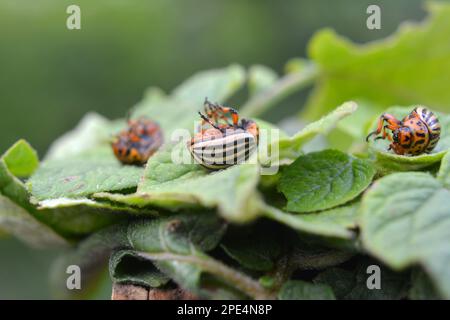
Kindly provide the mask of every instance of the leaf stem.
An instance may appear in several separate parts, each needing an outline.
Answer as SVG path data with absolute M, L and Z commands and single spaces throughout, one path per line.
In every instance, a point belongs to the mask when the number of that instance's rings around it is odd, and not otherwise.
M 240 110 L 240 114 L 245 117 L 255 117 L 259 116 L 265 112 L 271 107 L 281 100 L 294 92 L 303 88 L 313 82 L 317 77 L 319 73 L 317 67 L 311 62 L 298 72 L 288 74 L 277 81 L 274 85 L 251 98 Z
M 231 283 L 242 292 L 255 299 L 265 300 L 270 299 L 275 299 L 275 295 L 261 286 L 258 282 L 244 274 L 239 272 L 212 258 L 206 255 L 203 257 L 182 255 L 170 253 L 153 253 L 139 252 L 138 254 L 145 259 L 163 261 L 176 261 L 188 263 L 196 265 L 200 267 L 204 270 L 225 280 Z

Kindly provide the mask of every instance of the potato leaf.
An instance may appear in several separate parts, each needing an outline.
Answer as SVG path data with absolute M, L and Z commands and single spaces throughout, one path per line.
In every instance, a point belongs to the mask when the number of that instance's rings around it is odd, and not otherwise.
M 67 246 L 68 244 L 66 240 L 49 227 L 38 220 L 29 213 L 26 210 L 12 202 L 9 198 L 0 195 L 0 225 L 3 231 L 14 236 L 32 247 L 42 248 Z
M 294 159 L 301 154 L 301 150 L 304 144 L 319 134 L 326 134 L 333 129 L 340 120 L 354 113 L 357 109 L 357 105 L 353 102 L 346 102 L 317 121 L 310 123 L 303 129 L 293 136 L 288 138 L 283 138 L 276 142 L 274 142 L 279 144 L 280 155 L 280 159 Z
M 446 41 L 450 28 L 450 5 L 440 2 L 427 2 L 430 16 L 425 23 L 414 25 L 410 23 L 404 23 L 394 35 L 383 40 L 363 45 L 357 45 L 327 29 L 320 31 L 314 36 L 309 45 L 309 56 L 318 66 L 319 72 L 317 85 L 306 107 L 306 115 L 311 119 L 316 119 L 330 111 L 331 107 L 348 100 L 360 98 L 366 99 L 382 106 L 386 106 L 398 104 L 408 105 L 418 103 L 424 104 L 439 110 L 446 110 L 450 102 L 450 92 L 447 85 L 447 77 L 450 72 L 450 43 Z
M 437 291 L 435 286 L 433 283 L 424 271 L 416 267 L 411 274 L 411 283 L 412 283 L 410 288 L 408 297 L 413 300 L 437 300 L 441 298 Z
M 338 299 L 351 300 L 397 300 L 405 298 L 407 293 L 409 276 L 409 272 L 403 273 L 398 273 L 393 271 L 374 260 L 365 258 L 358 258 L 356 265 L 353 269 L 349 270 L 341 268 L 331 268 L 319 274 L 314 280 L 315 283 L 320 283 L 329 285 L 333 290 Z M 369 289 L 367 285 L 368 278 L 372 273 L 367 272 L 369 266 L 378 266 L 380 269 L 380 289 Z
M 218 298 L 222 297 L 242 297 L 242 294 L 256 298 L 270 295 L 257 282 L 205 254 L 217 246 L 223 235 L 226 225 L 216 215 L 206 212 L 205 213 L 177 215 L 167 218 L 149 221 L 143 221 L 129 226 L 127 236 L 132 248 L 137 251 L 141 257 L 153 261 L 157 268 L 167 275 L 182 287 L 202 297 Z
M 126 235 L 127 226 L 124 224 L 116 224 L 116 225 L 105 228 L 91 235 L 78 244 L 78 246 L 62 255 L 54 262 L 51 272 L 51 283 L 53 294 L 57 299 L 86 299 L 90 297 L 96 289 L 98 284 L 106 269 L 108 260 L 113 251 L 128 248 L 129 244 Z M 70 290 L 67 286 L 68 275 L 67 271 L 69 266 L 78 266 L 81 271 L 81 288 L 78 290 Z
M 123 166 L 112 156 L 105 157 L 101 155 L 90 156 L 84 155 L 58 160 L 51 160 L 44 162 L 35 174 L 28 180 L 27 184 L 32 195 L 38 200 L 54 199 L 63 197 L 68 198 L 80 198 L 89 196 L 94 193 L 108 191 L 117 191 L 131 189 L 135 189 L 143 172 L 143 168 L 134 166 Z
M 249 96 L 253 96 L 260 93 L 269 88 L 277 81 L 278 77 L 275 71 L 269 68 L 262 65 L 255 65 L 251 67 L 250 66 L 248 78 Z
M 17 177 L 21 178 L 25 178 L 31 175 L 37 168 L 39 164 L 39 160 L 36 151 L 24 140 L 19 140 L 4 154 L 2 158 L 11 174 Z
M 394 173 L 377 181 L 363 197 L 361 208 L 361 224 L 363 245 L 366 249 L 391 267 L 400 270 L 412 265 L 419 264 L 423 267 L 443 296 L 449 299 L 450 295 L 450 275 L 449 271 L 450 251 L 448 245 L 450 238 L 450 191 L 444 188 L 440 182 L 428 174 L 417 172 Z
M 129 283 L 140 286 L 149 287 L 160 287 L 166 284 L 170 279 L 158 270 L 156 268 L 151 261 L 145 259 L 139 256 L 139 254 L 132 250 L 127 249 L 125 250 L 119 250 L 114 252 L 111 256 L 109 262 L 109 266 L 110 276 L 114 283 Z
M 370 162 L 353 157 L 336 150 L 326 150 L 318 152 L 310 153 L 300 157 L 294 162 L 283 170 L 278 186 L 279 190 L 285 195 L 288 201 L 286 209 L 292 212 L 310 212 L 332 208 L 345 203 L 353 199 L 357 196 L 369 186 L 375 173 L 375 169 Z
M 99 229 L 117 221 L 124 217 L 116 207 L 113 210 L 111 205 L 97 203 L 93 201 L 86 202 L 85 200 L 79 199 L 77 203 L 69 203 L 61 199 L 46 203 L 39 209 L 36 204 L 31 202 L 29 194 L 24 183 L 11 173 L 5 163 L 3 156 L 0 160 L 0 193 L 19 207 L 23 209 L 22 213 L 26 212 L 42 224 L 46 225 L 60 235 L 68 239 L 76 239 L 89 233 Z M 32 153 L 32 151 L 27 152 L 22 150 L 29 144 L 17 143 L 6 154 L 15 154 L 14 148 L 21 148 L 23 153 Z M 15 167 L 15 164 L 10 157 L 9 166 Z M 55 202 L 62 204 L 60 209 L 56 207 Z M 115 212 L 115 215 L 109 215 L 104 213 L 107 212 Z M 55 239 L 50 234 L 48 239 Z M 79 205 L 75 209 L 73 205 Z M 59 240 L 54 244 L 60 244 Z M 46 229 L 44 226 L 41 230 Z
M 292 280 L 287 282 L 286 282 L 280 290 L 278 297 L 281 300 L 335 300 L 334 294 L 332 290 L 328 285 L 322 284 L 315 284 L 304 281 L 296 280 Z
M 267 205 L 263 206 L 263 213 L 265 216 L 288 226 L 303 233 L 321 236 L 348 239 L 352 239 L 355 235 L 352 230 L 356 227 L 358 216 L 359 203 L 355 203 L 350 205 L 312 213 L 304 214 L 292 214 Z
M 448 189 L 450 189 L 450 152 L 447 152 L 443 158 L 442 157 L 441 165 L 439 171 L 437 175 L 437 179 Z
M 247 200 L 255 196 L 256 188 L 259 178 L 259 167 L 255 164 L 244 164 L 235 166 L 215 172 L 211 172 L 196 164 L 177 164 L 172 161 L 173 152 L 186 153 L 187 149 L 185 143 L 180 143 L 174 148 L 166 148 L 160 151 L 149 160 L 145 173 L 136 193 L 128 195 L 101 193 L 94 195 L 98 199 L 105 199 L 125 204 L 141 207 L 154 205 L 173 210 L 178 208 L 203 207 L 213 208 L 218 207 L 221 213 L 228 218 L 238 220 L 248 220 L 256 214 L 256 208 Z

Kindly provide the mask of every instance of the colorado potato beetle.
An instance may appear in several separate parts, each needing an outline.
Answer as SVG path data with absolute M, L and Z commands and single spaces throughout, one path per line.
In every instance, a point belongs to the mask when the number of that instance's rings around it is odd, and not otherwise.
M 259 138 L 259 129 L 257 125 L 253 120 L 239 119 L 238 113 L 235 109 L 212 103 L 205 99 L 204 106 L 204 114 L 198 112 L 202 120 L 198 133 L 188 142 L 188 147 L 191 154 L 195 161 L 204 167 L 213 170 L 223 169 L 233 165 L 241 163 L 248 159 L 252 153 L 256 150 Z
M 376 135 L 383 134 L 374 139 L 387 139 L 392 142 L 387 150 L 392 150 L 399 155 L 419 155 L 423 153 L 429 153 L 434 149 L 440 138 L 441 127 L 438 119 L 433 112 L 422 106 L 418 106 L 408 115 L 400 121 L 392 115 L 385 113 L 380 116 L 376 130 L 372 132 L 365 138 L 367 142 L 372 135 Z M 392 136 L 386 131 L 387 129 L 392 131 Z M 385 120 L 387 124 L 384 125 Z
M 136 120 L 128 119 L 128 127 L 115 136 L 115 137 L 111 144 L 114 153 L 117 159 L 124 164 L 137 165 L 142 165 L 146 163 L 149 158 L 161 145 L 163 141 L 163 137 L 162 132 L 158 124 L 148 119 L 141 118 Z

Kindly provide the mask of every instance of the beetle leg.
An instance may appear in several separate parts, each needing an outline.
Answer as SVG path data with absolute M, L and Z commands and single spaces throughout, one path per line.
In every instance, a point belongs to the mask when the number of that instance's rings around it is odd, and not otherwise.
M 402 122 L 397 119 L 392 115 L 384 113 L 384 114 L 380 116 L 379 121 L 378 119 L 377 129 L 369 134 L 366 138 L 367 143 L 369 139 L 372 135 L 377 135 L 381 133 L 384 128 L 385 131 L 386 127 L 391 130 L 394 130 L 401 126 Z M 386 126 L 383 126 L 385 121 L 388 123 Z
M 383 127 L 384 121 L 384 113 L 379 119 L 378 121 L 377 128 L 375 131 L 370 132 L 366 138 L 366 142 L 368 142 L 370 137 L 373 135 L 378 135 L 381 131 Z
M 389 125 L 385 125 L 382 130 L 382 136 L 379 136 L 375 138 L 375 140 L 382 139 L 386 139 L 386 138 L 390 141 L 392 141 L 392 137 L 390 136 L 386 130 L 387 129 L 388 129 L 392 130 Z
M 227 125 L 234 125 L 235 127 L 238 125 L 239 119 L 238 112 L 234 109 L 230 107 L 226 107 L 222 106 L 217 103 L 211 103 L 206 97 L 205 99 L 204 106 L 205 112 L 208 118 L 213 119 L 216 124 L 218 124 L 218 119 L 224 120 Z M 230 123 L 229 118 L 226 116 L 229 114 L 231 115 L 232 123 Z
M 221 119 L 225 120 L 227 123 L 231 125 L 227 117 L 228 114 L 231 115 L 232 123 L 234 127 L 237 127 L 238 126 L 239 118 L 238 112 L 233 108 L 229 107 L 219 106 L 217 103 L 216 106 L 218 109 L 218 111 L 221 115 Z

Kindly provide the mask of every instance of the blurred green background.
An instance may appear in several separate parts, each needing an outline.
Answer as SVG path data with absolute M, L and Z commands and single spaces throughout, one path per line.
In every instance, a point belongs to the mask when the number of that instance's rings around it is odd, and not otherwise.
M 245 65 L 262 64 L 282 73 L 285 62 L 291 58 L 306 55 L 305 51 L 308 40 L 315 31 L 323 27 L 332 27 L 340 34 L 360 43 L 382 38 L 391 34 L 403 20 L 419 21 L 424 17 L 423 0 L 376 0 L 286 0 L 282 1 L 240 0 L 213 1 L 209 0 L 80 0 L 76 1 L 54 0 L 0 0 L 0 149 L 4 151 L 19 138 L 25 138 L 37 149 L 41 158 L 54 139 L 75 125 L 86 112 L 93 110 L 111 118 L 123 117 L 129 108 L 139 101 L 148 86 L 158 86 L 167 91 L 198 70 L 220 67 L 233 63 Z M 0 298 L 49 298 L 48 269 L 56 252 L 32 250 L 12 239 L 1 239 L 0 244 Z M 368 30 L 366 26 L 366 7 L 371 4 L 378 4 L 382 10 L 382 30 Z M 66 7 L 75 3 L 81 7 L 81 30 L 67 30 L 66 25 Z M 295 95 L 283 103 L 286 111 L 290 108 L 300 109 L 306 93 Z M 98 297 L 108 298 L 110 288 L 106 286 L 104 292 Z

